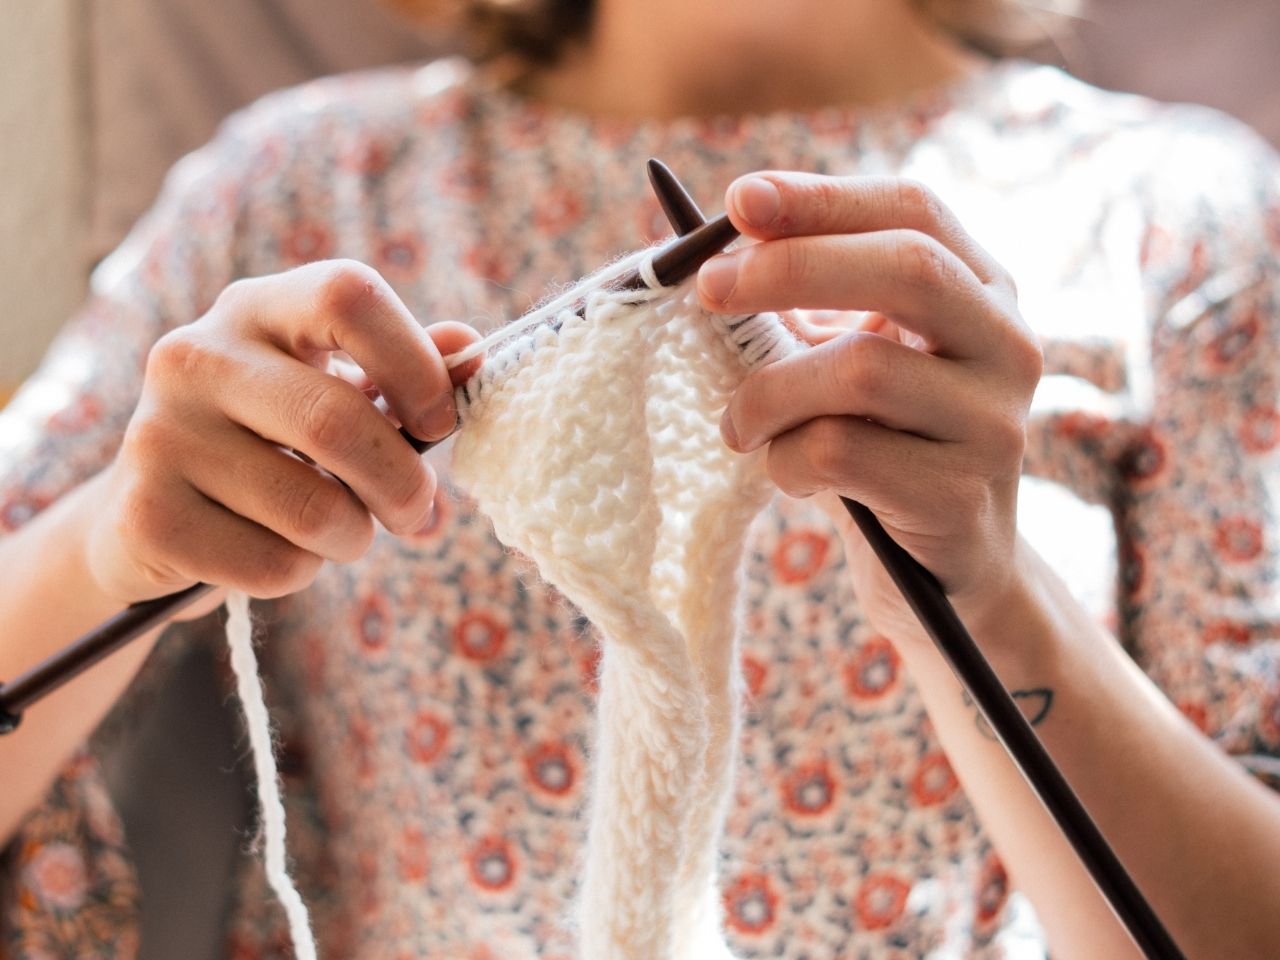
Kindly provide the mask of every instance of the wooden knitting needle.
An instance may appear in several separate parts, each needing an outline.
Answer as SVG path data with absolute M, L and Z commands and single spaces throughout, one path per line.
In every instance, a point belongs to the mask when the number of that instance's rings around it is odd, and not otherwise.
M 129 642 L 164 622 L 214 589 L 212 584 L 198 583 L 179 592 L 134 604 L 76 640 L 8 684 L 0 685 L 0 735 L 18 727 L 24 710 L 83 671 Z M 724 249 L 739 234 L 725 215 L 705 223 L 700 215 L 697 228 L 671 242 L 654 256 L 652 263 L 654 275 L 665 286 L 677 284 L 691 276 L 708 259 Z M 646 285 L 638 271 L 632 271 L 610 285 L 616 289 L 641 289 Z M 441 441 L 423 441 L 401 428 L 400 433 L 417 452 L 425 452 Z
M 839 498 L 916 615 L 1010 756 L 1058 825 L 1120 921 L 1149 960 L 1186 960 L 1051 758 L 954 610 L 937 579 L 889 536 L 873 513 L 861 503 L 843 497 Z M 648 160 L 648 172 L 653 189 L 678 235 L 706 222 L 698 207 L 668 167 L 657 159 Z

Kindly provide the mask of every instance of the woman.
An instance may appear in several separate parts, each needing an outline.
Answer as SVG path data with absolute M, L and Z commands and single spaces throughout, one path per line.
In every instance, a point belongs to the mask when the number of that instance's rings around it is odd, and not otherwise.
M 751 376 L 729 406 L 722 432 L 736 450 L 768 445 L 771 474 L 785 494 L 757 527 L 749 573 L 745 666 L 751 696 L 722 880 L 726 933 L 738 956 L 1006 956 L 1023 944 L 1058 957 L 1133 957 L 1134 950 L 837 507 L 835 492 L 865 501 L 906 548 L 935 574 L 1184 951 L 1198 958 L 1264 957 L 1280 940 L 1271 904 L 1280 892 L 1280 804 L 1202 733 L 1257 768 L 1280 747 L 1274 586 L 1280 555 L 1275 483 L 1278 431 L 1277 166 L 1268 151 L 1222 117 L 1094 92 L 1050 69 L 981 59 L 909 0 L 735 4 L 667 0 L 564 2 L 501 34 L 526 52 L 518 72 L 448 63 L 323 82 L 263 101 L 177 170 L 160 205 L 95 277 L 95 297 L 4 418 L 1 676 L 10 676 L 124 604 L 202 579 L 273 599 L 267 683 L 287 753 L 291 848 L 325 956 L 565 956 L 589 729 L 593 648 L 588 632 L 401 443 L 332 352 L 348 352 L 413 433 L 438 438 L 454 421 L 442 356 L 475 335 L 449 319 L 511 317 L 543 290 L 664 229 L 639 173 L 645 156 L 664 156 L 703 198 L 724 187 L 731 216 L 758 245 L 705 266 L 697 289 L 711 310 L 871 311 L 851 336 L 805 326 L 819 347 Z M 142 642 L 31 711 L 21 732 L 0 743 L 11 899 L 6 920 L 11 953 L 130 955 L 130 893 L 115 826 L 83 757 L 63 766 L 138 671 Z M 1015 532 L 1020 467 L 1113 508 L 1122 563 L 1115 628 L 1149 680 Z M 238 957 L 288 954 L 280 915 L 247 858 L 228 921 Z M 949 6 L 948 24 L 972 28 L 988 6 Z M 277 444 L 307 452 L 328 474 L 283 454 Z

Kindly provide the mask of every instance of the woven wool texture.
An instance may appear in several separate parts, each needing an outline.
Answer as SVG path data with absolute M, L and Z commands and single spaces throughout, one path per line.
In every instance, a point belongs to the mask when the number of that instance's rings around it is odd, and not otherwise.
M 576 913 L 580 957 L 592 960 L 712 960 L 731 956 L 720 934 L 720 900 L 716 880 L 717 843 L 730 794 L 740 698 L 736 613 L 739 563 L 748 526 L 769 495 L 761 456 L 733 454 L 720 440 L 718 424 L 732 392 L 750 369 L 791 349 L 791 337 L 776 317 L 725 318 L 702 312 L 689 286 L 623 293 L 593 292 L 582 317 L 566 309 L 491 352 L 482 370 L 459 394 L 463 424 L 454 452 L 454 476 L 491 518 L 498 538 L 534 560 L 541 574 L 588 615 L 604 636 L 586 856 Z

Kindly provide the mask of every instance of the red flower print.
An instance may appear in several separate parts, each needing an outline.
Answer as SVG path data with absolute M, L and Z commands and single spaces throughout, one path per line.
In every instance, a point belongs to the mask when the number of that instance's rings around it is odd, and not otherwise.
M 58 411 L 48 421 L 48 429 L 53 432 L 74 433 L 81 431 L 100 420 L 102 416 L 102 407 L 97 398 L 91 395 L 82 395 L 71 405 Z
M 1208 733 L 1208 714 L 1207 707 L 1202 703 L 1190 701 L 1182 701 L 1177 704 L 1178 710 L 1199 730 L 1203 733 Z
M 749 873 L 738 876 L 725 890 L 722 895 L 726 923 L 738 933 L 756 935 L 766 932 L 777 920 L 778 895 L 774 891 L 767 875 L 763 873 Z
M 881 697 L 893 687 L 897 679 L 900 661 L 899 654 L 888 639 L 876 636 L 871 638 L 861 646 L 844 670 L 845 685 L 851 696 L 860 700 L 873 700 Z
M 444 170 L 439 181 L 439 190 L 442 195 L 472 201 L 482 199 L 489 187 L 488 176 L 482 167 L 476 163 L 463 161 L 453 164 Z
M 1076 439 L 1095 440 L 1104 436 L 1110 424 L 1109 420 L 1101 415 L 1085 411 L 1068 411 L 1057 416 L 1052 420 L 1054 430 L 1059 436 Z
M 1280 695 L 1273 695 L 1267 703 L 1262 707 L 1260 724 L 1261 730 L 1265 742 L 1272 747 L 1280 745 Z
M 385 172 L 390 162 L 392 154 L 386 143 L 371 139 L 361 141 L 340 158 L 341 165 L 351 171 L 367 176 L 376 177 Z
M 985 861 L 980 878 L 976 904 L 976 922 L 981 927 L 988 927 L 999 918 L 1007 902 L 1009 890 L 1007 873 L 998 857 L 991 855 Z
M 421 106 L 417 111 L 417 118 L 420 124 L 427 127 L 434 127 L 452 124 L 466 116 L 469 107 L 465 98 L 458 90 L 447 90 L 425 97 Z
M 768 670 L 767 665 L 759 659 L 749 654 L 743 654 L 741 661 L 743 677 L 749 695 L 753 698 L 758 697 L 763 686 Z
M 434 713 L 427 711 L 420 711 L 415 717 L 405 735 L 407 752 L 414 761 L 421 764 L 429 764 L 438 758 L 446 747 L 450 732 L 450 726 L 447 721 Z
M 1213 366 L 1224 369 L 1237 365 L 1243 357 L 1247 356 L 1249 350 L 1257 338 L 1260 331 L 1260 322 L 1257 314 L 1251 314 L 1240 323 L 1227 329 L 1212 340 L 1207 348 L 1208 358 Z
M 1280 444 L 1280 410 L 1272 406 L 1259 406 L 1250 409 L 1245 414 L 1241 429 L 1241 442 L 1246 450 L 1253 453 L 1260 453 L 1272 451 Z
M 386 237 L 378 245 L 375 258 L 377 268 L 388 280 L 411 280 L 417 277 L 421 270 L 424 261 L 423 244 L 420 238 L 412 234 L 404 233 Z
M 923 807 L 936 805 L 944 802 L 955 793 L 959 785 L 953 770 L 944 753 L 936 752 L 925 756 L 921 761 L 911 781 L 911 793 L 916 804 Z
M 1119 552 L 1119 575 L 1122 586 L 1127 596 L 1133 597 L 1139 594 L 1145 585 L 1146 575 L 1146 563 L 1145 552 L 1137 543 L 1127 542 L 1121 545 Z
M 836 783 L 825 760 L 820 760 L 799 766 L 786 775 L 782 788 L 782 800 L 788 811 L 801 816 L 815 816 L 826 812 L 833 805 L 836 795 Z
M 576 780 L 576 766 L 570 749 L 564 744 L 546 743 L 541 745 L 525 757 L 526 770 L 531 783 L 540 791 L 556 796 L 563 796 L 571 792 Z
M 357 608 L 356 619 L 357 634 L 362 650 L 367 654 L 376 655 L 386 653 L 393 631 L 393 620 L 390 608 L 385 598 L 379 594 L 368 594 Z
M 812 577 L 822 566 L 826 558 L 830 543 L 829 537 L 819 531 L 803 529 L 785 532 L 772 556 L 772 565 L 775 575 L 784 583 L 793 584 L 802 582 Z
M 500 655 L 505 643 L 507 630 L 492 615 L 479 611 L 469 611 L 462 616 L 454 627 L 453 635 L 455 650 L 463 656 L 474 661 L 489 661 Z
M 304 222 L 295 225 L 280 238 L 280 248 L 283 261 L 298 264 L 302 264 L 318 260 L 328 259 L 332 254 L 334 245 L 332 236 L 326 227 L 316 223 Z
M 468 859 L 469 874 L 472 882 L 482 889 L 490 891 L 499 891 L 507 889 L 513 884 L 516 874 L 516 864 L 511 846 L 508 842 L 499 837 L 491 837 L 480 841 L 472 850 Z
M 1169 459 L 1167 443 L 1152 431 L 1147 430 L 1124 454 L 1120 463 L 1120 468 L 1124 476 L 1139 486 L 1146 485 L 1163 473 L 1168 465 Z
M 378 909 L 381 899 L 378 892 L 379 870 L 378 858 L 370 851 L 361 851 L 357 858 L 357 874 L 359 879 L 358 896 L 359 910 L 366 916 L 374 914 Z M 280 955 L 286 955 L 286 951 L 282 946 L 279 951 Z
M 473 275 L 496 284 L 507 284 L 511 279 L 512 273 L 509 252 L 484 246 L 473 246 L 462 257 L 463 267 Z
M 9 531 L 17 530 L 50 504 L 49 498 L 16 492 L 10 498 L 0 501 L 0 528 Z
M 540 199 L 534 209 L 533 218 L 534 227 L 541 234 L 550 236 L 562 233 L 581 218 L 584 206 L 581 197 L 575 192 L 565 187 L 557 187 L 550 190 Z
M 366 783 L 372 779 L 375 765 L 374 750 L 376 742 L 372 727 L 368 720 L 362 716 L 355 716 L 349 723 L 347 752 L 356 762 L 356 778 L 361 782 Z
M 599 643 L 592 643 L 589 650 L 579 661 L 579 671 L 585 689 L 592 693 L 598 693 L 599 685 L 600 666 L 602 654 L 602 649 Z
M 417 883 L 426 879 L 430 865 L 428 841 L 423 832 L 414 826 L 406 826 L 402 832 L 397 853 L 397 862 L 399 875 L 402 881 L 409 883 Z
M 83 905 L 89 886 L 88 871 L 82 855 L 76 847 L 63 843 L 53 843 L 46 845 L 36 845 L 33 854 L 28 851 L 23 851 L 28 859 L 23 871 L 23 882 L 45 907 L 52 910 L 73 911 Z
M 1208 623 L 1201 632 L 1202 643 L 1206 646 L 1214 646 L 1219 644 L 1240 645 L 1247 645 L 1252 637 L 1252 631 L 1248 625 L 1235 621 L 1220 619 Z
M 876 873 L 867 877 L 858 891 L 855 902 L 855 910 L 860 930 L 880 930 L 891 926 L 901 917 L 911 885 L 899 877 L 889 873 Z
M 1215 544 L 1219 555 L 1229 562 L 1247 562 L 1255 559 L 1263 552 L 1263 535 L 1261 525 L 1257 522 L 1244 516 L 1230 516 L 1219 521 L 1216 530 Z

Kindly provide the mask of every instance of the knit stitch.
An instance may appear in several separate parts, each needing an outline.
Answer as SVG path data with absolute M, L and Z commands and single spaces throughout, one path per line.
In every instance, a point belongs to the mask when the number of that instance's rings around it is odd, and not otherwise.
M 580 956 L 594 960 L 729 958 L 720 933 L 716 871 L 717 845 L 729 797 L 738 720 L 739 676 L 736 618 L 739 561 L 748 524 L 768 497 L 761 455 L 736 456 L 719 439 L 718 422 L 733 390 L 751 367 L 770 361 L 790 348 L 792 340 L 774 315 L 727 319 L 701 311 L 690 286 L 659 288 L 638 292 L 591 291 L 583 316 L 564 307 L 501 346 L 458 394 L 463 427 L 454 452 L 455 475 L 492 519 L 498 539 L 533 558 L 541 574 L 583 610 L 604 635 L 587 853 L 577 912 Z

